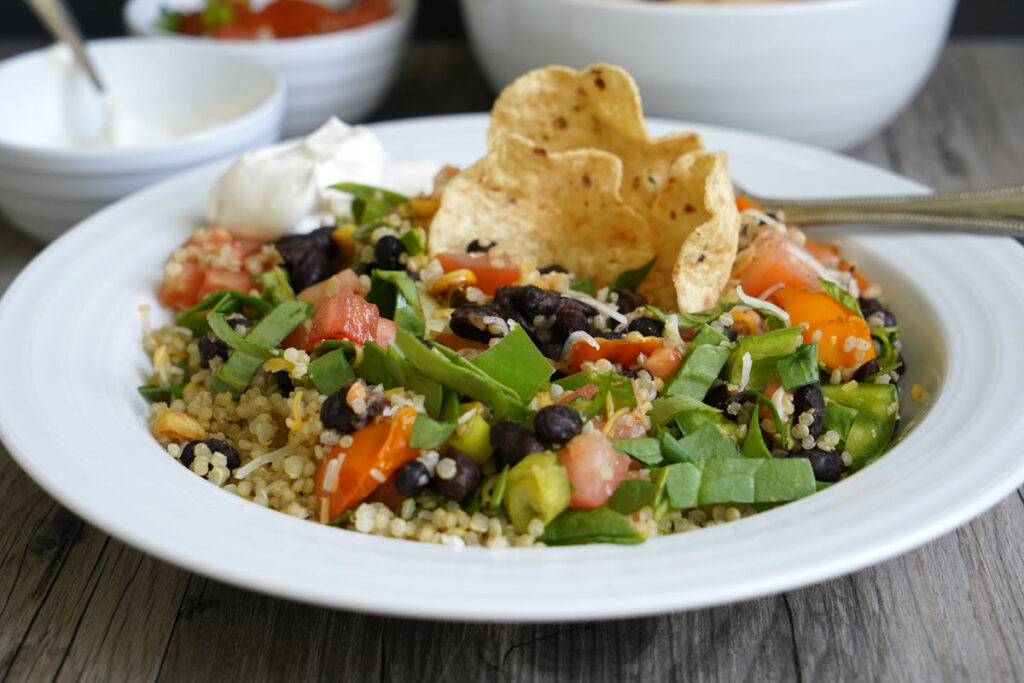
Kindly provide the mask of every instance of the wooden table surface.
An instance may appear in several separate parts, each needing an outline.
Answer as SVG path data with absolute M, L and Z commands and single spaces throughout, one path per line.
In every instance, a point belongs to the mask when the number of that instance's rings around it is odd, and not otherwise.
M 85 523 L 41 491 L 0 448 L 0 677 L 13 681 L 81 678 L 108 681 L 364 679 L 397 680 L 766 680 L 1020 680 L 1024 676 L 1024 495 L 1020 490 L 972 522 L 915 551 L 863 571 L 800 590 L 722 607 L 635 620 L 572 624 L 525 625 L 436 623 L 376 617 L 306 606 L 238 589 L 150 558 Z M 921 95 L 890 129 L 851 154 L 941 189 L 1024 182 L 1024 41 L 952 43 Z M 488 109 L 492 97 L 463 45 L 421 44 L 408 55 L 401 83 L 375 119 Z M 0 223 L 0 292 L 40 248 Z M 0 41 L 1 56 L 30 46 Z

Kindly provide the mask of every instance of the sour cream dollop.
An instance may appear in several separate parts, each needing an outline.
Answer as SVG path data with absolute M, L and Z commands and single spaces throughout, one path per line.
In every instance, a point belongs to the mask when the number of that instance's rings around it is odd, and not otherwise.
M 333 222 L 335 216 L 349 212 L 351 196 L 328 187 L 341 182 L 352 182 L 377 186 L 405 194 L 414 194 L 428 190 L 437 164 L 421 162 L 388 162 L 379 140 L 365 127 L 348 125 L 334 117 L 306 138 L 253 151 L 242 155 L 215 185 L 208 200 L 207 217 L 211 224 L 226 228 L 238 236 L 262 240 L 269 240 L 296 231 L 306 231 Z

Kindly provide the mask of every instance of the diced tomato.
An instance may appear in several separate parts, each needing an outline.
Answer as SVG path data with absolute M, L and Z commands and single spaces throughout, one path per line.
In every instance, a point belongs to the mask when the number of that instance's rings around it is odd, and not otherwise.
M 361 344 L 376 339 L 380 317 L 377 307 L 347 288 L 343 288 L 337 293 L 324 300 L 314 311 L 307 341 L 307 346 L 314 347 L 325 339 L 344 339 Z
M 476 286 L 486 294 L 491 297 L 499 287 L 512 285 L 519 280 L 521 274 L 518 266 L 504 261 L 494 263 L 485 253 L 466 253 L 450 252 L 438 254 L 437 257 L 446 273 L 456 270 L 467 269 L 473 272 L 477 280 Z
M 174 309 L 184 309 L 197 303 L 212 292 L 228 289 L 247 291 L 251 288 L 251 275 L 243 267 L 244 258 L 252 251 L 252 245 L 237 239 L 223 228 L 209 227 L 195 232 L 171 258 L 165 268 L 164 278 L 159 295 L 161 305 Z
M 598 435 L 580 435 L 575 437 L 557 454 L 562 465 L 566 468 L 573 490 L 569 506 L 573 508 L 595 508 L 601 506 L 608 500 L 625 477 L 630 467 L 630 457 L 615 450 L 608 438 Z
M 351 269 L 344 269 L 328 279 L 302 290 L 295 296 L 299 300 L 310 303 L 315 307 L 319 306 L 324 300 L 346 288 L 361 296 L 367 293 L 368 289 L 360 280 L 358 275 Z
M 808 261 L 814 262 L 814 258 L 808 250 L 787 237 L 771 229 L 763 229 L 752 244 L 753 258 L 737 273 L 744 291 L 753 296 L 758 297 L 767 290 L 776 285 L 814 287 L 818 287 L 818 272 Z
M 397 335 L 397 325 L 394 321 L 380 316 L 377 323 L 377 327 L 374 342 L 379 346 L 386 348 L 394 340 Z
M 805 343 L 816 341 L 818 345 L 818 358 L 830 371 L 837 369 L 851 371 L 876 355 L 867 322 L 824 292 L 796 287 L 787 287 L 773 293 L 770 298 L 789 314 L 793 325 L 805 324 L 807 328 L 802 335 Z
M 577 372 L 583 362 L 606 359 L 614 363 L 619 363 L 626 367 L 634 364 L 641 353 L 650 356 L 660 345 L 660 340 L 655 337 L 646 337 L 639 341 L 634 341 L 627 339 L 609 339 L 599 338 L 595 340 L 598 345 L 597 349 L 587 341 L 580 340 L 573 344 L 570 354 L 570 366 L 573 372 Z

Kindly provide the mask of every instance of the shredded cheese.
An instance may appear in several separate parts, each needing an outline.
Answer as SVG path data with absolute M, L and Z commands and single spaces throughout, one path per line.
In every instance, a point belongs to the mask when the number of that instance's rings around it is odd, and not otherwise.
M 278 458 L 288 455 L 298 447 L 294 445 L 289 444 L 277 450 L 256 458 L 237 470 L 234 475 L 236 479 L 240 480 L 244 479 L 255 470 L 264 465 L 272 462 Z
M 563 347 L 562 355 L 564 356 L 569 353 L 577 341 L 582 341 L 596 349 L 600 350 L 600 345 L 590 334 L 582 330 L 577 330 L 569 335 Z
M 620 323 L 627 324 L 629 320 L 614 307 L 582 292 L 570 289 L 560 293 L 564 296 L 582 301 L 588 304 L 606 316 Z
M 790 316 L 786 311 L 772 303 L 749 295 L 744 292 L 741 285 L 737 285 L 736 289 L 736 293 L 741 302 L 753 308 L 769 313 L 769 314 L 782 320 L 788 324 L 790 321 Z
M 741 359 L 741 378 L 739 387 L 739 391 L 745 390 L 750 378 L 750 375 L 752 367 L 752 358 L 749 352 L 745 352 Z
M 336 492 L 339 482 L 340 468 L 344 458 L 344 453 L 333 459 L 328 462 L 325 468 L 325 472 L 323 482 L 323 490 L 330 493 Z
M 302 391 L 300 390 L 294 393 L 292 400 L 292 416 L 285 419 L 285 423 L 290 431 L 299 431 L 305 426 L 306 422 L 302 417 L 301 405 Z

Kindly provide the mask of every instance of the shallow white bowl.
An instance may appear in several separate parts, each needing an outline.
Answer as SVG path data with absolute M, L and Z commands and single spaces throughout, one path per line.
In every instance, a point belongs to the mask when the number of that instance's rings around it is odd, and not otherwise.
M 166 455 L 149 434 L 144 420 L 145 404 L 135 389 L 152 367 L 141 346 L 139 304 L 153 304 L 166 255 L 201 223 L 206 195 L 225 165 L 219 162 L 150 188 L 89 219 L 46 250 L 18 278 L 0 302 L 0 329 L 20 332 L 0 336 L 0 357 L 18 359 L 5 368 L 4 384 L 18 390 L 0 392 L 0 435 L 17 462 L 47 491 L 92 524 L 164 560 L 248 588 L 321 605 L 406 616 L 465 620 L 530 621 L 624 617 L 718 604 L 789 589 L 846 573 L 911 549 L 955 527 L 1002 499 L 1024 480 L 1021 378 L 1024 361 L 1014 342 L 1024 334 L 1024 250 L 1010 239 L 851 230 L 845 248 L 885 290 L 885 299 L 901 323 L 909 384 L 921 384 L 931 396 L 918 404 L 904 396 L 903 423 L 916 422 L 901 441 L 874 464 L 818 494 L 737 522 L 649 541 L 643 545 L 491 550 L 430 545 L 369 536 L 306 522 L 251 504 L 195 476 Z M 754 191 L 790 196 L 885 194 L 924 191 L 922 186 L 877 168 L 805 146 L 709 126 L 695 126 L 713 149 L 727 149 L 737 180 Z M 373 125 L 390 155 L 467 165 L 485 151 L 485 116 L 458 116 Z M 688 127 L 688 123 L 653 122 L 655 134 Z
M 809 0 L 756 3 L 674 3 L 633 0 L 460 0 L 474 53 L 493 87 L 499 89 L 525 71 L 552 63 L 579 68 L 593 62 L 608 62 L 625 67 L 639 83 L 647 115 L 678 117 L 758 131 L 835 149 L 846 149 L 871 137 L 889 123 L 913 98 L 930 73 L 947 35 L 956 0 Z
M 59 131 L 91 108 L 78 109 L 67 119 L 68 103 L 77 95 L 95 99 L 82 74 L 65 72 L 51 47 L 14 57 L 0 63 L 0 209 L 14 226 L 40 240 L 50 240 L 95 211 L 138 189 L 186 169 L 278 140 L 284 103 L 283 84 L 271 69 L 242 58 L 169 42 L 134 38 L 121 38 L 91 42 L 87 48 L 114 99 L 142 119 L 180 133 L 170 140 L 129 147 L 71 147 L 52 143 Z
M 260 62 L 276 70 L 286 82 L 287 90 L 283 136 L 288 137 L 309 134 L 332 115 L 348 122 L 362 121 L 382 103 L 399 72 L 400 63 L 415 14 L 416 0 L 391 0 L 396 12 L 384 19 L 361 27 L 315 36 L 265 41 L 225 40 L 170 34 L 155 28 L 162 7 L 179 10 L 194 10 L 203 6 L 203 0 L 127 0 L 122 16 L 128 30 L 135 35 L 159 35 L 188 44 L 202 44 L 224 53 L 240 55 Z

